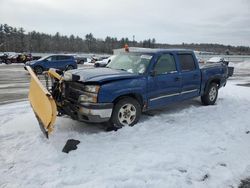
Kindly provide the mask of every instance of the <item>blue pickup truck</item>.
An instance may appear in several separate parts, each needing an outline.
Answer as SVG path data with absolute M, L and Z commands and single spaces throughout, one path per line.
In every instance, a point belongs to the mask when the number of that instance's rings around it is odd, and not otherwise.
M 63 78 L 60 89 L 55 89 L 59 87 L 54 87 L 52 94 L 60 114 L 66 114 L 76 120 L 88 122 L 108 122 L 116 128 L 120 128 L 124 126 L 132 126 L 138 122 L 142 112 L 167 107 L 169 104 L 201 96 L 201 102 L 205 105 L 211 105 L 215 104 L 218 94 L 218 89 L 226 85 L 228 74 L 228 69 L 227 65 L 222 63 L 205 65 L 200 67 L 193 51 L 187 50 L 147 49 L 142 51 L 126 52 L 116 55 L 106 67 L 96 68 L 88 68 L 66 71 Z

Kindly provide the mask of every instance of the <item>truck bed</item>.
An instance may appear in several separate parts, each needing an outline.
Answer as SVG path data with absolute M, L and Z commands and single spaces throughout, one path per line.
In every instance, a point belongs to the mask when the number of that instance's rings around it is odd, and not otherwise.
M 207 64 L 200 63 L 199 65 L 200 69 L 204 69 L 216 67 L 220 67 L 223 65 L 220 63 L 205 63 Z

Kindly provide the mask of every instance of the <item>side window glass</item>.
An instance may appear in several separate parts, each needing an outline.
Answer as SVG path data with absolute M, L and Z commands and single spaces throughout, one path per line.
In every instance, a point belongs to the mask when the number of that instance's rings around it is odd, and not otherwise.
M 180 63 L 181 71 L 191 71 L 196 69 L 195 62 L 193 58 L 193 55 L 191 54 L 180 54 L 178 55 Z
M 64 56 L 64 60 L 71 60 L 72 57 L 70 56 Z
M 52 59 L 49 61 L 56 61 L 57 60 L 57 56 L 51 56 L 50 58 Z
M 58 56 L 57 60 L 70 60 L 72 58 L 69 56 Z
M 63 56 L 55 56 L 55 59 L 53 60 L 58 61 L 63 60 Z
M 52 61 L 52 57 L 51 56 L 45 59 L 48 61 Z
M 165 54 L 161 56 L 157 62 L 154 69 L 155 70 L 157 75 L 160 74 L 170 73 L 176 71 L 176 65 L 173 55 L 169 54 Z

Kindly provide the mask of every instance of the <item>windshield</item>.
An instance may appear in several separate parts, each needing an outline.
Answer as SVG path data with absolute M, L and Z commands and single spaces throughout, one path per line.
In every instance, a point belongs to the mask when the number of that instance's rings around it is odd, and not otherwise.
M 147 54 L 139 54 L 127 53 L 125 54 L 120 54 L 115 56 L 112 60 L 107 66 L 107 67 L 112 69 L 123 70 L 131 73 L 142 74 L 145 72 L 152 58 L 152 56 Z

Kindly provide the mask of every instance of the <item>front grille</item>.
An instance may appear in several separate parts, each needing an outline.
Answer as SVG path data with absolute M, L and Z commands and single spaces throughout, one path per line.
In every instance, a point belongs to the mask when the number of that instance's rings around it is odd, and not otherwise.
M 82 83 L 74 82 L 65 82 L 64 89 L 64 94 L 65 98 L 73 102 L 77 102 L 79 97 L 79 96 L 83 94 L 83 90 L 84 86 Z

